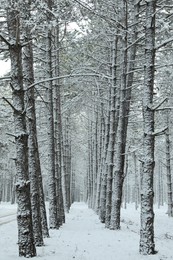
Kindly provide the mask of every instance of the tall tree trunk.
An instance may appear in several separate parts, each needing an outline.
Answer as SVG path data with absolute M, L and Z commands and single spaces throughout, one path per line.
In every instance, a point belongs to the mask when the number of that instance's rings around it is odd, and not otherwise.
M 127 204 L 129 196 L 128 187 L 129 183 L 128 168 L 129 161 L 128 157 L 128 153 L 127 152 L 125 159 L 125 175 L 124 190 L 124 206 L 125 210 L 127 208 Z
M 97 184 L 98 167 L 98 110 L 97 106 L 95 106 L 94 111 L 95 122 L 94 126 L 94 130 L 93 147 L 93 193 L 92 204 L 92 208 L 95 209 L 96 201 Z
M 36 250 L 34 242 L 33 230 L 32 225 L 32 217 L 30 195 L 30 186 L 28 166 L 28 135 L 26 131 L 25 109 L 24 104 L 23 76 L 22 73 L 22 47 L 20 41 L 20 16 L 15 3 L 11 1 L 8 1 L 7 17 L 8 31 L 10 42 L 14 44 L 9 45 L 11 64 L 11 78 L 12 96 L 14 117 L 15 131 L 16 155 L 16 191 L 18 207 L 17 214 L 18 230 L 18 234 L 19 256 L 30 257 L 34 257 L 36 254 Z
M 65 210 L 68 214 L 70 207 L 70 184 L 71 166 L 70 168 L 71 161 L 71 157 L 70 150 L 71 150 L 70 146 L 71 146 L 69 138 L 69 126 L 70 128 L 69 119 L 69 115 L 65 116 L 64 133 L 64 168 L 64 176 L 63 174 L 64 181 L 63 179 L 64 185 L 64 204 Z
M 102 223 L 105 223 L 106 213 L 106 200 L 107 182 L 107 161 L 106 161 L 108 149 L 109 141 L 110 135 L 109 137 L 110 127 L 110 113 L 109 108 L 111 104 L 111 86 L 109 86 L 108 101 L 108 106 L 107 111 L 105 128 L 104 133 L 104 146 L 103 150 L 102 167 L 102 174 L 101 183 L 100 200 L 100 210 L 99 214 L 100 220 Z
M 48 139 L 49 137 L 48 146 L 49 170 L 49 224 L 50 228 L 54 229 L 59 228 L 58 220 L 57 215 L 57 202 L 56 189 L 55 168 L 55 155 L 54 128 L 54 115 L 53 94 L 53 85 L 51 80 L 48 84 L 48 92 L 47 90 L 48 98 L 47 96 L 48 102 L 48 122 L 47 126 L 48 130 Z M 52 48 L 53 50 L 52 41 L 52 32 L 51 28 L 48 28 L 47 39 L 47 65 L 48 77 L 51 78 L 53 77 L 52 56 Z M 49 24 L 51 22 L 52 16 L 51 12 L 52 10 L 53 2 L 52 0 L 48 0 L 47 4 L 50 11 L 47 15 L 47 20 Z
M 44 204 L 44 198 L 40 197 L 45 195 L 40 192 L 40 188 L 37 187 L 42 187 L 42 180 L 40 163 L 38 147 L 37 134 L 36 124 L 35 103 L 35 98 L 34 87 L 27 90 L 25 97 L 26 97 L 26 103 L 28 107 L 26 108 L 27 122 L 27 128 L 29 135 L 28 141 L 29 151 L 29 169 L 31 184 L 31 199 L 32 213 L 33 223 L 34 237 L 36 246 L 42 246 L 43 244 L 42 228 L 48 236 L 48 232 L 47 221 L 45 221 L 43 228 L 42 226 L 41 215 L 41 200 Z M 23 65 L 25 88 L 27 89 L 30 84 L 34 83 L 33 57 L 32 42 L 32 36 L 30 31 L 31 29 L 27 24 L 30 19 L 30 0 L 25 2 L 25 4 L 23 7 L 23 14 L 25 18 L 23 25 L 23 29 L 25 42 L 29 42 L 23 49 Z M 44 209 L 43 213 L 44 212 L 45 216 L 44 217 L 46 220 L 46 213 Z M 43 208 L 45 209 L 45 203 Z M 27 21 L 27 23 L 24 22 Z
M 123 5 L 121 17 L 125 29 L 123 33 L 123 37 L 121 38 L 122 60 L 121 84 L 120 93 L 119 119 L 116 140 L 115 152 L 114 161 L 114 177 L 113 175 L 114 181 L 113 183 L 112 202 L 111 220 L 110 227 L 112 229 L 120 229 L 120 214 L 122 198 L 122 193 L 124 177 L 125 154 L 126 148 L 127 130 L 130 106 L 131 94 L 131 88 L 133 83 L 133 79 L 134 73 L 133 73 L 135 61 L 136 51 L 136 44 L 132 45 L 128 56 L 128 50 L 127 46 L 128 40 L 128 33 L 127 35 L 129 18 L 128 15 L 128 10 L 131 8 L 128 5 L 128 1 L 124 0 Z M 138 2 L 134 7 L 133 20 L 134 24 L 137 24 L 138 20 Z M 137 29 L 135 25 L 132 40 L 133 44 L 136 41 L 137 37 Z
M 89 208 L 91 208 L 92 202 L 92 190 L 93 192 L 92 185 L 92 158 L 93 158 L 92 153 L 92 147 L 91 132 L 91 127 L 92 129 L 90 121 L 88 119 L 88 152 L 89 150 L 88 155 L 88 181 L 87 180 L 88 186 L 88 204 Z
M 119 104 L 119 91 L 117 85 L 117 53 L 118 41 L 118 37 L 115 37 L 114 42 L 113 40 L 112 55 L 112 82 L 111 91 L 109 112 L 110 114 L 110 120 L 109 137 L 109 141 L 107 155 L 107 175 L 106 196 L 106 212 L 105 225 L 108 229 L 110 225 L 111 214 L 112 202 L 112 192 L 113 172 L 113 166 L 115 142 L 116 138 L 118 124 Z
M 144 75 L 143 98 L 143 133 L 143 157 L 141 191 L 141 220 L 140 239 L 140 243 L 139 250 L 141 254 L 146 255 L 153 254 L 155 253 L 154 234 L 154 223 L 153 200 L 154 195 L 153 188 L 154 162 L 154 110 L 151 108 L 153 100 L 154 73 L 155 67 L 155 21 L 156 1 L 152 0 L 146 2 L 145 27 L 145 58 Z
M 104 146 L 105 130 L 105 126 L 104 109 L 104 105 L 102 101 L 101 102 L 101 111 L 100 128 L 100 132 L 99 137 L 100 147 L 99 151 L 100 149 L 99 165 L 98 169 L 97 184 L 96 202 L 96 211 L 98 215 L 100 212 L 100 203 L 101 187 L 101 182 L 103 170 L 103 163 L 104 149 L 103 151 Z
M 64 204 L 62 190 L 62 166 L 61 168 L 62 154 L 61 142 L 62 136 L 62 125 L 61 104 L 61 90 L 60 79 L 57 79 L 55 83 L 55 134 L 55 168 L 56 182 L 57 202 L 57 214 L 59 226 L 63 224 L 65 221 Z M 59 25 L 57 20 L 57 27 L 55 30 L 55 68 L 54 72 L 55 76 L 60 76 L 60 50 L 59 29 Z
M 166 143 L 166 168 L 167 184 L 167 196 L 168 206 L 168 210 L 167 212 L 169 217 L 172 217 L 173 215 L 173 206 L 172 189 L 172 184 L 171 167 L 171 159 L 170 146 L 170 142 L 169 119 L 169 111 L 166 111 L 167 123 L 167 127 L 168 127 L 165 133 Z

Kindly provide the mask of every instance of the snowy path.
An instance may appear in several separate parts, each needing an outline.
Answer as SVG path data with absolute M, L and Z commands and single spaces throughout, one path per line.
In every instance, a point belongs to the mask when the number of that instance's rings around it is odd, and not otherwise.
M 122 209 L 122 227 L 121 231 L 114 231 L 105 229 L 104 224 L 101 224 L 96 214 L 83 203 L 74 203 L 71 208 L 70 212 L 66 218 L 66 223 L 61 227 L 59 231 L 51 231 L 51 239 L 46 239 L 46 247 L 40 248 L 37 255 L 44 258 L 41 260 L 70 260 L 74 259 L 79 260 L 150 260 L 148 259 L 157 260 L 163 260 L 167 259 L 169 260 L 173 259 L 172 248 L 172 241 L 164 238 L 158 240 L 160 248 L 160 252 L 156 255 L 152 256 L 142 256 L 138 253 L 139 241 L 139 211 L 134 210 L 134 207 L 126 210 Z M 168 219 L 164 212 L 163 216 L 166 223 Z M 158 231 L 163 233 L 162 228 Z M 159 221 L 157 225 L 161 226 Z M 129 212 L 132 214 L 129 216 Z
M 50 250 L 52 255 L 50 259 L 53 260 L 57 259 L 64 260 L 76 259 L 79 260 L 99 260 L 103 259 L 112 260 L 116 259 L 119 260 L 125 260 L 123 252 L 125 247 L 124 242 L 127 238 L 128 234 L 112 231 L 105 229 L 103 224 L 101 224 L 99 220 L 97 215 L 83 203 L 76 203 L 72 205 L 70 212 L 67 216 L 66 224 L 58 231 L 60 232 L 51 231 L 51 237 L 56 240 L 56 247 L 50 244 L 49 243 L 49 239 L 46 240 L 49 245 L 52 249 Z M 129 248 L 128 259 L 134 260 L 134 253 L 136 253 L 139 244 L 133 242 L 132 237 L 136 235 L 131 232 L 129 239 Z M 44 248 L 41 248 L 40 256 L 42 255 Z M 46 256 L 44 259 L 45 260 L 49 259 Z
M 45 239 L 45 246 L 37 248 L 37 255 L 36 260 L 117 260 L 169 260 L 173 259 L 172 246 L 173 240 L 168 237 L 173 234 L 173 220 L 165 215 L 165 208 L 156 211 L 156 240 L 155 238 L 156 246 L 156 250 L 159 250 L 159 253 L 153 256 L 142 256 L 138 254 L 139 240 L 139 211 L 134 210 L 134 205 L 128 205 L 127 210 L 122 209 L 122 229 L 119 231 L 112 231 L 104 228 L 104 224 L 101 224 L 96 214 L 83 203 L 74 203 L 66 217 L 66 223 L 58 230 L 50 230 L 50 238 Z M 26 258 L 18 257 L 17 234 L 17 225 L 16 220 L 5 225 L 0 225 L 0 259 L 5 260 L 23 260 Z M 4 215 L 11 214 L 15 208 L 12 209 L 10 214 L 10 204 L 6 212 L 3 208 L 3 212 L 0 204 L 0 216 Z
M 3 225 L 11 222 L 16 220 L 16 213 L 12 213 L 4 216 L 0 216 L 0 225 Z
M 0 225 L 2 225 L 12 222 L 10 221 L 15 221 L 16 219 L 16 205 L 13 205 L 13 206 L 9 204 L 8 206 L 1 205 L 0 210 Z

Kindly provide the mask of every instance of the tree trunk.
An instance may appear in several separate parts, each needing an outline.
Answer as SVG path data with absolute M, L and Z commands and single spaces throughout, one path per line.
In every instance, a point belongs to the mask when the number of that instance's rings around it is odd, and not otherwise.
M 65 116 L 64 134 L 64 148 L 63 146 L 64 154 L 64 173 L 63 178 L 64 186 L 63 184 L 64 190 L 64 207 L 66 212 L 68 213 L 70 208 L 70 185 L 71 169 L 70 164 L 71 166 L 71 156 L 70 152 L 71 148 L 69 132 L 69 126 L 70 128 L 69 119 L 69 115 Z
M 146 2 L 145 33 L 145 56 L 144 75 L 143 98 L 143 133 L 143 161 L 142 170 L 141 193 L 141 220 L 140 239 L 140 243 L 139 250 L 141 254 L 146 255 L 153 254 L 155 253 L 154 234 L 154 223 L 153 200 L 154 195 L 153 188 L 154 162 L 154 112 L 151 108 L 153 100 L 154 73 L 155 65 L 155 21 L 156 1 L 152 0 Z
M 55 134 L 55 167 L 56 183 L 57 203 L 57 215 L 59 226 L 61 226 L 65 221 L 64 204 L 62 190 L 62 169 L 61 165 L 62 159 L 62 149 L 61 145 L 62 133 L 62 125 L 61 104 L 61 88 L 60 81 L 58 78 L 55 83 Z M 59 31 L 59 26 L 58 24 L 55 30 L 55 51 L 55 70 L 54 72 L 55 76 L 60 76 L 60 52 Z
M 100 200 L 100 209 L 99 216 L 102 223 L 105 223 L 106 213 L 106 199 L 107 181 L 107 163 L 106 161 L 108 149 L 109 141 L 110 135 L 109 137 L 110 127 L 110 114 L 109 107 L 111 104 L 111 86 L 109 86 L 108 101 L 108 106 L 107 111 L 105 128 L 104 133 L 104 146 L 103 151 L 102 168 L 102 176 L 101 183 Z
M 16 10 L 15 3 L 9 1 L 8 6 L 7 13 L 7 17 L 8 31 L 10 42 L 14 44 L 9 45 L 11 64 L 11 78 L 12 96 L 14 117 L 15 131 L 16 157 L 16 191 L 18 207 L 17 214 L 18 230 L 18 234 L 19 256 L 30 257 L 34 257 L 36 254 L 36 250 L 34 242 L 33 230 L 32 225 L 32 217 L 30 195 L 30 185 L 28 167 L 28 135 L 26 131 L 25 109 L 24 104 L 23 76 L 22 73 L 22 47 L 20 43 L 20 23 L 19 12 L 20 11 Z
M 100 147 L 99 151 L 100 149 L 99 165 L 98 170 L 97 185 L 96 202 L 96 213 L 99 214 L 100 212 L 100 203 L 101 187 L 101 181 L 102 177 L 103 165 L 104 157 L 103 159 L 104 153 L 104 149 L 103 151 L 104 146 L 105 130 L 105 126 L 104 109 L 104 105 L 102 101 L 101 103 L 101 113 L 100 132 L 99 137 Z
M 51 80 L 48 84 L 48 89 L 47 93 L 48 97 L 47 96 L 48 102 L 48 122 L 47 126 L 48 130 L 48 139 L 49 137 L 48 146 L 49 170 L 49 220 L 49 224 L 50 228 L 55 229 L 59 228 L 58 220 L 57 215 L 57 202 L 56 189 L 55 168 L 55 150 L 54 133 L 55 135 L 54 128 L 54 116 L 53 95 L 53 85 Z M 53 77 L 52 56 L 52 32 L 51 28 L 48 29 L 47 38 L 47 65 L 48 77 L 51 78 Z M 47 19 L 48 23 L 50 23 L 52 18 L 52 15 L 50 11 L 47 15 Z M 52 0 L 48 0 L 48 6 L 49 10 L 52 10 L 52 6 L 53 4 Z
M 114 177 L 112 199 L 111 221 L 110 228 L 113 229 L 120 229 L 120 214 L 122 198 L 122 193 L 124 177 L 125 154 L 126 148 L 127 130 L 129 115 L 131 95 L 131 89 L 133 81 L 134 71 L 133 73 L 134 68 L 136 52 L 136 44 L 133 44 L 128 55 L 127 42 L 128 44 L 128 21 L 131 19 L 128 19 L 128 11 L 130 8 L 128 5 L 127 1 L 123 1 L 123 5 L 121 18 L 125 29 L 123 33 L 123 36 L 120 41 L 121 45 L 122 55 L 122 62 L 121 81 L 120 96 L 119 117 L 117 133 L 116 140 L 115 152 L 114 163 Z M 134 16 L 132 20 L 136 25 L 138 21 L 138 2 L 134 7 Z M 133 43 L 137 40 L 137 28 L 135 25 L 132 40 Z
M 112 193 L 113 173 L 113 165 L 114 155 L 115 149 L 114 151 L 115 146 L 118 123 L 119 105 L 119 91 L 117 85 L 117 53 L 118 41 L 118 37 L 117 37 L 113 40 L 112 55 L 112 84 L 111 88 L 110 105 L 109 109 L 110 117 L 109 139 L 109 141 L 107 155 L 107 161 L 106 159 L 107 167 L 107 175 L 106 196 L 106 213 L 105 224 L 106 228 L 109 228 L 110 224 L 111 215 L 112 203 Z
M 31 184 L 31 199 L 32 213 L 33 223 L 34 237 L 36 246 L 41 246 L 45 243 L 43 243 L 41 215 L 41 209 L 40 204 L 41 196 L 40 189 L 37 187 L 42 186 L 42 178 L 38 178 L 41 176 L 40 160 L 39 157 L 37 137 L 36 121 L 35 106 L 35 98 L 34 87 L 27 90 L 25 97 L 26 97 L 26 103 L 28 107 L 26 110 L 27 120 L 27 128 L 29 135 L 28 141 L 29 151 L 29 169 Z M 32 42 L 32 37 L 30 31 L 31 29 L 25 22 L 30 20 L 30 0 L 25 3 L 23 14 L 25 18 L 23 27 L 23 30 L 25 42 L 29 42 L 23 49 L 23 66 L 24 76 L 25 88 L 27 89 L 30 84 L 34 83 L 33 59 Z M 47 230 L 47 225 L 42 228 Z
M 167 184 L 167 196 L 168 206 L 168 210 L 167 212 L 169 217 L 172 217 L 173 215 L 173 207 L 172 190 L 172 184 L 171 167 L 171 159 L 170 146 L 170 142 L 169 121 L 169 111 L 166 111 L 167 121 L 167 126 L 168 128 L 165 133 L 166 143 L 166 168 Z

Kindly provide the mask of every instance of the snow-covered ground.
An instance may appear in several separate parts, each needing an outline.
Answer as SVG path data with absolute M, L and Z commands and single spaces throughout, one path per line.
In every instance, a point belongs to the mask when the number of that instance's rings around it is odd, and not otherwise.
M 155 239 L 156 249 L 159 252 L 155 255 L 149 256 L 142 256 L 138 253 L 139 241 L 139 218 L 140 220 L 139 211 L 134 209 L 134 205 L 127 205 L 127 209 L 122 209 L 122 229 L 119 231 L 113 231 L 104 228 L 104 224 L 101 224 L 96 214 L 83 203 L 74 203 L 71 208 L 70 212 L 66 217 L 66 223 L 58 230 L 50 230 L 50 238 L 45 239 L 45 246 L 37 248 L 37 256 L 33 259 L 48 260 L 130 260 L 158 260 L 173 259 L 173 219 L 168 217 L 166 214 L 166 207 L 162 207 L 159 209 L 155 209 Z M 0 259 L 5 260 L 9 260 L 26 259 L 23 257 L 18 258 L 17 233 L 17 228 L 15 212 L 16 212 L 16 205 L 12 205 L 4 203 L 0 205 Z

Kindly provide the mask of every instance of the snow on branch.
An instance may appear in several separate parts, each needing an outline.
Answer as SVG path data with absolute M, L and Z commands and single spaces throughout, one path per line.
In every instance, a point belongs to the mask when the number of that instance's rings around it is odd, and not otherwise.
M 157 136 L 159 136 L 165 134 L 165 131 L 169 128 L 167 127 L 164 128 L 156 132 L 153 132 L 152 135 Z
M 82 7 L 86 9 L 95 15 L 103 19 L 107 22 L 109 23 L 111 22 L 112 24 L 112 22 L 117 24 L 118 25 L 123 29 L 126 29 L 123 24 L 116 20 L 112 18 L 109 18 L 105 16 L 100 14 L 91 8 L 88 4 L 84 3 L 84 1 L 79 0 L 75 0 L 75 2 L 82 6 Z
M 29 86 L 28 87 L 26 90 L 26 91 L 39 84 L 44 83 L 51 81 L 57 80 L 59 79 L 63 79 L 73 77 L 79 77 L 90 76 L 94 77 L 105 78 L 110 79 L 110 77 L 105 75 L 98 74 L 94 74 L 95 73 L 91 74 L 70 74 L 62 76 L 56 76 L 52 78 L 49 78 L 38 81 L 34 83 Z
M 163 101 L 162 99 L 160 103 L 156 105 L 151 107 L 151 109 L 155 111 L 156 110 L 166 101 L 167 101 L 167 97 L 163 99 Z
M 173 41 L 173 37 L 171 38 L 170 38 L 161 43 L 161 44 L 156 46 L 155 49 L 156 50 L 157 50 L 163 47 L 169 43 Z
M 0 34 L 0 39 L 7 45 L 10 47 L 11 47 L 11 44 L 1 35 Z
M 6 77 L 1 77 L 0 80 L 10 80 L 12 78 L 9 76 L 4 76 Z
M 13 110 L 17 112 L 16 108 L 15 108 L 9 100 L 4 97 L 1 98 L 8 103 Z

